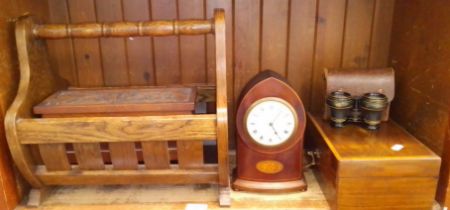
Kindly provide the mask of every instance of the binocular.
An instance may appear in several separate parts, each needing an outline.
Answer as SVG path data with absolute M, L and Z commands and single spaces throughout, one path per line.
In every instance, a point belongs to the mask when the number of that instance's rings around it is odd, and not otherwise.
M 328 95 L 326 103 L 330 110 L 331 126 L 339 128 L 344 127 L 346 122 L 352 122 L 356 123 L 363 122 L 365 123 L 367 129 L 372 130 L 377 130 L 381 121 L 383 111 L 386 109 L 389 103 L 387 96 L 381 93 L 374 92 L 372 93 L 367 93 L 361 96 L 352 97 L 349 93 L 342 91 L 334 91 Z

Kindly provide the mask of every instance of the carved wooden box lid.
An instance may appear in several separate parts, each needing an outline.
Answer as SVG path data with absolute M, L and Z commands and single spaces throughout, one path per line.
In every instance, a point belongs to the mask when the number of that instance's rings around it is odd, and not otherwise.
M 91 114 L 132 113 L 155 112 L 189 112 L 194 110 L 194 106 L 196 94 L 196 89 L 191 87 L 145 87 L 137 88 L 94 88 L 72 89 L 59 91 L 53 94 L 36 106 L 34 108 L 35 114 Z

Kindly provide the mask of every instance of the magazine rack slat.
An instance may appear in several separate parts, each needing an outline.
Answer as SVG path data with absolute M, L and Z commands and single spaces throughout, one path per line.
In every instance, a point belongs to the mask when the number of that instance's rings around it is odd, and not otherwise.
M 213 20 L 156 21 L 148 22 L 90 23 L 66 25 L 44 24 L 35 24 L 31 17 L 20 17 L 16 23 L 16 38 L 20 67 L 20 80 L 19 87 L 15 100 L 7 112 L 5 124 L 8 143 L 14 160 L 23 177 L 32 185 L 33 189 L 30 193 L 28 205 L 39 205 L 46 188 L 53 185 L 146 184 L 190 184 L 207 183 L 220 185 L 219 202 L 222 206 L 230 205 L 229 188 L 227 99 L 226 74 L 225 27 L 223 10 L 216 10 Z M 32 108 L 57 91 L 68 89 L 67 84 L 54 73 L 50 67 L 44 39 L 145 36 L 190 35 L 197 35 L 211 33 L 215 35 L 216 75 L 216 114 L 194 114 L 184 111 L 165 112 L 160 115 L 155 112 L 136 115 L 124 113 L 101 115 L 87 115 L 67 114 L 62 117 L 58 114 L 37 117 Z M 218 164 L 202 164 L 202 141 L 213 139 L 217 142 Z M 169 163 L 172 155 L 167 141 L 178 141 L 178 164 Z M 111 158 L 112 164 L 106 163 L 102 145 L 116 145 Z M 38 146 L 43 164 L 33 154 L 32 148 Z M 140 152 L 143 163 L 137 161 L 136 152 Z M 76 156 L 77 164 L 70 161 L 70 157 Z

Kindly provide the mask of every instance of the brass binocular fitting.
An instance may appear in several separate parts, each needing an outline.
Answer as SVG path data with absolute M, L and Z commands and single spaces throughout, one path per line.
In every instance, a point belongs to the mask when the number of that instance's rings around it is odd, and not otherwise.
M 381 121 L 383 111 L 388 107 L 389 101 L 386 95 L 377 92 L 367 93 L 361 96 L 357 96 L 353 97 L 349 93 L 342 91 L 334 91 L 329 94 L 327 98 L 326 103 L 330 110 L 331 126 L 339 128 L 344 127 L 346 122 L 352 122 L 356 123 L 363 122 L 368 130 L 377 130 Z

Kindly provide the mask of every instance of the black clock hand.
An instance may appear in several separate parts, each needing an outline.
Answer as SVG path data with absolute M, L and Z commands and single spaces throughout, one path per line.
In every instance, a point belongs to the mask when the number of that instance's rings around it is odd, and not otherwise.
M 273 130 L 275 135 L 281 140 L 281 138 L 278 134 L 278 133 L 274 127 L 273 124 L 270 123 L 269 125 L 272 129 Z

